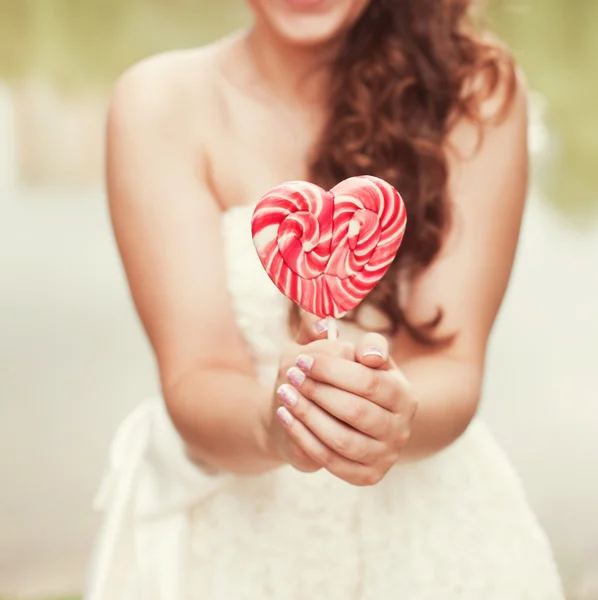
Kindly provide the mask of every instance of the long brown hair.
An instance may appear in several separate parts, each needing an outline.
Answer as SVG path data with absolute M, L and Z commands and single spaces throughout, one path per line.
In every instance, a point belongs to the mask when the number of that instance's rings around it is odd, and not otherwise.
M 497 44 L 484 39 L 474 26 L 471 10 L 472 0 L 373 0 L 348 35 L 334 65 L 328 119 L 314 153 L 310 168 L 312 180 L 327 188 L 350 176 L 368 174 L 380 177 L 396 187 L 405 201 L 408 215 L 408 225 L 401 249 L 386 275 L 361 305 L 370 303 L 388 317 L 392 334 L 404 326 L 416 341 L 432 344 L 434 329 L 442 317 L 441 308 L 431 323 L 415 324 L 409 322 L 400 305 L 398 279 L 403 272 L 412 277 L 431 263 L 441 248 L 450 221 L 450 201 L 447 190 L 446 140 L 455 122 L 462 118 L 468 118 L 481 125 L 480 105 L 483 98 L 492 95 L 506 74 L 510 79 L 511 95 L 514 82 L 514 67 L 509 54 Z M 470 85 L 482 79 L 484 85 Z M 359 306 L 351 317 L 356 318 Z

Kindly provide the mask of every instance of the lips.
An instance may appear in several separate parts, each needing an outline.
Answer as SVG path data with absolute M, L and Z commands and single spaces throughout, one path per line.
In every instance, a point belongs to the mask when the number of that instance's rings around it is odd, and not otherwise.
M 303 9 L 304 10 L 319 8 L 329 2 L 329 0 L 283 0 L 284 4 L 292 8 L 299 10 Z

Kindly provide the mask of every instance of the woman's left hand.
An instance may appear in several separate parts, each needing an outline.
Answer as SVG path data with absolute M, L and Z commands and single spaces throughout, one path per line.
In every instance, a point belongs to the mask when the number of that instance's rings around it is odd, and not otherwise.
M 364 486 L 377 484 L 398 460 L 410 437 L 412 421 L 417 407 L 417 401 L 408 381 L 389 357 L 388 341 L 381 335 L 369 333 L 364 335 L 356 350 L 355 361 L 323 354 L 300 355 L 288 372 L 288 382 L 278 389 L 278 397 L 283 405 L 277 413 L 287 432 L 298 446 L 313 460 L 336 476 L 354 485 Z

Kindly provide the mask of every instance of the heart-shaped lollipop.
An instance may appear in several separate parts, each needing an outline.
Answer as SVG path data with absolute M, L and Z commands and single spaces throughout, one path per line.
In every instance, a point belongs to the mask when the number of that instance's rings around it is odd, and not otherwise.
M 402 242 L 407 220 L 405 206 L 398 192 L 387 182 L 371 176 L 347 178 L 328 192 L 313 183 L 299 181 L 281 184 L 264 195 L 255 208 L 252 219 L 253 241 L 262 264 L 271 279 L 280 291 L 305 310 L 320 317 L 340 317 L 356 307 L 386 273 Z

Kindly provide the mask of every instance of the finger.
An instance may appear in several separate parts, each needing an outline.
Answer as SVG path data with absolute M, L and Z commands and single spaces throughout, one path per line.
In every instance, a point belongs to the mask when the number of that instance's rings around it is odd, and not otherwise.
M 299 327 L 295 336 L 295 342 L 298 344 L 305 345 L 316 340 L 325 340 L 327 337 L 327 326 L 326 319 L 320 319 L 316 316 L 312 315 L 308 313 L 302 312 L 300 320 Z
M 300 393 L 290 384 L 283 384 L 277 391 L 278 396 L 294 417 L 300 420 L 319 440 L 336 453 L 350 460 L 365 464 L 372 462 L 382 451 L 383 447 L 381 442 L 350 427 L 332 416 L 318 405 L 308 399 Z
M 387 370 L 391 367 L 389 355 L 389 344 L 387 339 L 379 333 L 366 333 L 361 339 L 356 348 L 355 360 L 361 364 L 370 368 Z
M 309 354 L 316 353 L 326 354 L 336 356 L 353 362 L 355 354 L 355 345 L 347 341 L 335 340 L 336 341 L 322 340 L 318 340 L 311 342 L 299 350 L 300 353 L 305 353 Z
M 312 354 L 316 353 L 336 356 L 354 362 L 355 350 L 355 346 L 347 341 L 339 341 L 317 340 L 305 345 L 301 345 L 294 342 L 287 346 L 281 359 L 279 376 L 284 377 L 284 373 L 291 367 L 296 364 L 297 357 L 305 353 Z
M 367 466 L 350 460 L 338 454 L 321 441 L 298 419 L 285 407 L 280 407 L 277 412 L 278 417 L 292 441 L 312 460 L 326 469 L 333 475 L 354 485 L 372 485 L 379 482 L 382 474 Z
M 321 469 L 322 467 L 314 461 L 300 448 L 293 443 L 292 448 L 285 450 L 284 455 L 287 460 L 295 469 L 304 473 L 312 473 Z
M 388 371 L 369 368 L 358 363 L 329 355 L 312 353 L 314 354 L 300 354 L 297 359 L 295 368 L 290 368 L 287 374 L 288 378 L 296 387 L 300 387 L 307 374 L 313 380 L 333 386 L 371 401 L 383 408 L 392 412 L 396 410 L 401 392 L 401 380 L 393 376 Z
M 307 426 L 294 416 L 286 406 L 282 406 L 276 410 L 276 414 L 288 434 L 297 447 L 298 451 L 304 454 L 311 460 L 317 464 L 323 466 L 335 459 L 334 452 L 321 441 L 317 437 Z
M 370 437 L 379 440 L 386 439 L 392 429 L 392 424 L 393 413 L 366 399 L 357 395 L 339 388 L 307 377 L 298 387 L 306 398 L 340 421 Z M 289 375 L 292 380 L 298 383 L 300 379 L 290 368 Z

